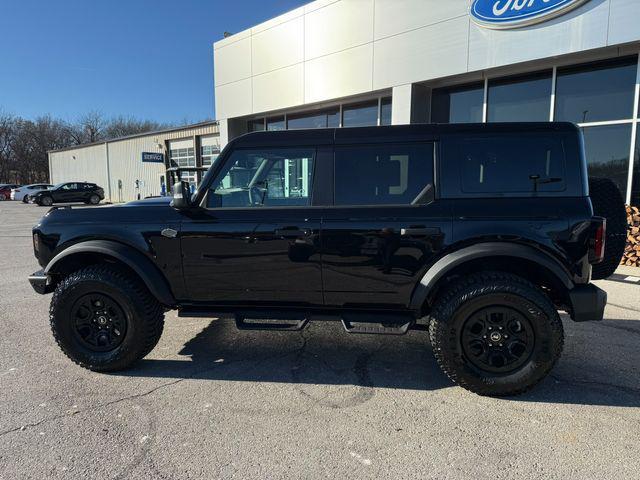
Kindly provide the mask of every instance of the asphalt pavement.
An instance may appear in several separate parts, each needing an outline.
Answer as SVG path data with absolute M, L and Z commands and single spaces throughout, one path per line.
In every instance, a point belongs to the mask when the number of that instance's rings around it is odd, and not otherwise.
M 448 479 L 637 479 L 640 475 L 640 281 L 640 270 L 626 269 L 609 281 L 596 282 L 610 294 L 604 322 L 577 324 L 564 317 L 566 340 L 562 359 L 547 379 L 527 395 L 505 399 L 482 398 L 451 384 L 437 367 L 425 332 L 412 332 L 402 337 L 347 335 L 339 324 L 318 322 L 299 333 L 237 331 L 231 319 L 178 319 L 174 311 L 167 314 L 164 334 L 155 350 L 132 370 L 115 374 L 94 374 L 75 365 L 58 350 L 48 326 L 49 297 L 34 293 L 26 277 L 38 268 L 33 252 L 30 229 L 46 208 L 0 201 L 0 479 L 130 479 L 236 478 L 241 479 L 319 478 Z

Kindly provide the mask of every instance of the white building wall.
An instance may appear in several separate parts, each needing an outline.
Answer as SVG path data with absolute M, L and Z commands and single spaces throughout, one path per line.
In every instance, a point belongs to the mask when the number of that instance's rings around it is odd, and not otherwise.
M 194 137 L 208 136 L 219 137 L 219 129 L 217 123 L 211 123 L 189 128 L 160 132 L 154 132 L 144 135 L 125 138 L 97 144 L 49 152 L 50 179 L 54 183 L 77 181 L 86 181 L 95 183 L 104 188 L 106 200 L 114 202 L 126 202 L 136 199 L 139 192 L 141 197 L 160 195 L 160 176 L 166 174 L 165 164 L 142 162 L 142 152 L 151 152 L 164 153 L 167 159 L 166 142 L 173 140 L 187 139 L 193 147 Z M 140 188 L 136 191 L 135 184 L 138 179 Z M 122 189 L 118 189 L 118 179 L 122 184 Z
M 332 100 L 440 78 L 605 47 L 640 40 L 640 29 L 636 25 L 640 14 L 640 0 L 590 0 L 582 6 L 558 18 L 528 27 L 510 30 L 492 30 L 480 27 L 471 21 L 468 11 L 470 0 L 319 0 L 215 43 L 214 48 L 216 116 L 222 120 Z
M 104 188 L 107 195 L 107 169 L 106 148 L 104 143 L 100 144 L 83 147 L 79 147 L 71 150 L 49 152 L 50 182 L 54 184 L 71 181 L 84 181 L 96 183 Z

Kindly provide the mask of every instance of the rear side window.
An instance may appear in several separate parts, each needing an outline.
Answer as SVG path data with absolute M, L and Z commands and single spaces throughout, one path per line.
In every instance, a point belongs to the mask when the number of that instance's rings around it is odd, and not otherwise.
M 417 203 L 427 203 L 428 198 L 433 198 L 433 188 L 434 143 L 420 143 L 418 144 L 389 144 L 381 145 L 336 147 L 335 152 L 335 205 L 399 205 Z
M 562 136 L 531 134 L 518 134 L 509 136 L 473 136 L 456 139 L 453 147 L 459 163 L 462 192 L 505 195 L 539 192 L 557 192 L 566 190 L 565 177 L 565 151 Z

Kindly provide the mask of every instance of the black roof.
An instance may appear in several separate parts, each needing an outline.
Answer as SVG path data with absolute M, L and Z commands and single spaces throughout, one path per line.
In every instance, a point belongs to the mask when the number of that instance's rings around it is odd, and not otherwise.
M 424 140 L 438 137 L 444 134 L 473 133 L 511 133 L 518 134 L 534 132 L 560 132 L 575 133 L 578 127 L 574 123 L 564 122 L 514 122 L 512 123 L 483 123 L 461 124 L 419 124 L 388 126 L 318 129 L 270 131 L 253 132 L 238 137 L 231 142 L 234 148 L 245 147 L 283 146 L 287 144 L 296 145 L 322 145 L 354 143 Z

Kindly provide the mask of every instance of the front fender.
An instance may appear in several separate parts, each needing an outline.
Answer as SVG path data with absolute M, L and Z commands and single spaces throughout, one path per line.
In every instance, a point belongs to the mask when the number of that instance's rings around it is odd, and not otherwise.
M 110 257 L 124 264 L 136 272 L 143 282 L 160 303 L 171 308 L 176 305 L 176 300 L 165 277 L 151 260 L 140 252 L 129 246 L 114 241 L 104 240 L 89 240 L 72 245 L 54 256 L 44 269 L 45 276 L 58 273 L 55 268 L 61 266 L 64 259 L 68 259 L 73 255 L 89 253 L 98 254 L 105 257 Z
M 572 290 L 575 286 L 570 273 L 562 264 L 547 254 L 528 246 L 514 243 L 498 242 L 487 242 L 463 248 L 450 253 L 441 258 L 431 266 L 413 292 L 410 305 L 412 309 L 419 310 L 427 299 L 429 294 L 439 281 L 456 268 L 470 261 L 486 257 L 513 257 L 534 262 L 552 273 L 567 290 Z

